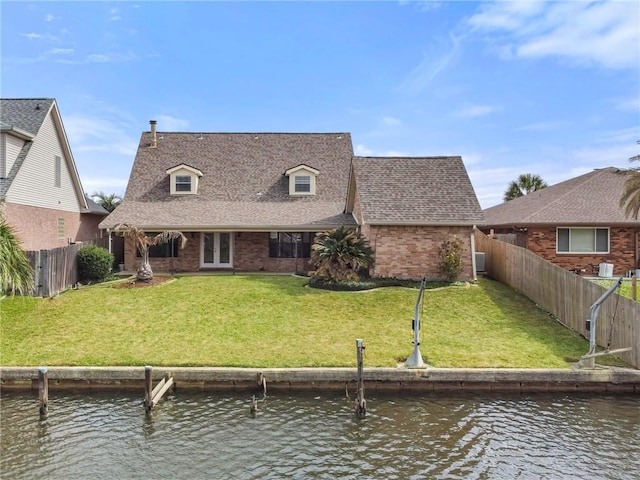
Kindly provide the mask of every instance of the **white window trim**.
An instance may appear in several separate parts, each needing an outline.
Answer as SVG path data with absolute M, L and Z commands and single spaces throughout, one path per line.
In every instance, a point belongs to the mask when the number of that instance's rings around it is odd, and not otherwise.
M 580 227 L 558 226 L 556 229 L 556 254 L 561 255 L 591 255 L 595 254 L 600 255 L 610 254 L 611 246 L 611 242 L 610 227 Z M 604 251 L 571 251 L 571 233 L 569 239 L 569 251 L 559 251 L 559 229 L 576 230 L 593 230 L 595 234 L 595 230 L 607 230 L 607 244 L 608 248 L 606 252 Z
M 179 196 L 182 195 L 197 195 L 199 183 L 199 178 L 203 176 L 201 171 L 185 164 L 181 164 L 167 170 L 166 172 L 170 177 L 170 194 Z M 180 191 L 176 189 L 176 182 L 178 176 L 183 177 L 187 176 L 191 178 L 191 190 L 187 191 Z
M 300 165 L 286 171 L 285 174 L 289 176 L 289 196 L 312 196 L 316 194 L 316 188 L 317 178 L 319 171 L 305 165 Z M 310 192 L 297 192 L 295 188 L 296 184 L 295 182 L 297 177 L 310 177 Z

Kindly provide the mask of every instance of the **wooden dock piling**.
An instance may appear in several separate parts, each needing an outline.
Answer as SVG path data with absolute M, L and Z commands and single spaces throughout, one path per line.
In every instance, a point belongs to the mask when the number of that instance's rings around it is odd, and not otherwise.
M 46 416 L 48 412 L 48 372 L 46 367 L 40 367 L 38 371 L 38 379 L 39 401 L 39 410 L 40 416 Z
M 145 399 L 144 401 L 146 413 L 150 412 L 153 408 L 161 399 L 166 392 L 173 387 L 175 388 L 173 377 L 171 373 L 167 372 L 161 381 L 154 388 L 152 375 L 153 371 L 153 367 L 149 366 L 145 366 Z
M 363 365 L 363 352 L 365 348 L 362 339 L 356 339 L 357 361 L 357 387 L 356 404 L 355 409 L 357 414 L 362 415 L 366 415 L 366 401 L 364 397 Z

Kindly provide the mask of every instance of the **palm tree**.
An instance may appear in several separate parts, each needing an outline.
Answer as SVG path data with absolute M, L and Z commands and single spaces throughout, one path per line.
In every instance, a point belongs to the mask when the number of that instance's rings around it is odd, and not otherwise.
M 106 194 L 102 191 L 95 191 L 90 197 L 109 212 L 111 212 L 122 202 L 122 198 L 116 194 Z
M 624 208 L 625 214 L 628 217 L 638 219 L 640 208 L 640 167 L 634 167 L 625 172 L 628 178 L 626 180 L 623 187 L 623 192 L 620 201 L 620 206 Z M 631 158 L 630 161 L 640 161 L 640 155 Z
M 508 201 L 525 195 L 532 192 L 540 190 L 547 187 L 549 185 L 538 175 L 528 173 L 526 174 L 522 174 L 514 181 L 510 183 L 504 195 L 504 201 Z
M 33 292 L 35 287 L 34 283 L 33 270 L 19 239 L 11 226 L 7 223 L 1 208 L 0 209 L 0 294 L 12 293 L 27 294 Z
M 316 269 L 312 275 L 329 283 L 349 281 L 356 281 L 360 279 L 360 270 L 372 266 L 374 262 L 373 252 L 366 239 L 355 231 L 342 227 L 318 234 L 312 247 L 310 263 L 314 264 Z
M 163 244 L 173 241 L 179 241 L 179 247 L 181 250 L 185 246 L 187 239 L 182 232 L 172 230 L 162 232 L 154 236 L 149 236 L 140 228 L 123 224 L 114 227 L 114 231 L 124 232 L 126 238 L 133 239 L 137 249 L 140 253 L 142 257 L 142 261 L 137 271 L 136 280 L 142 282 L 150 282 L 153 278 L 153 272 L 149 262 L 149 250 L 151 246 Z

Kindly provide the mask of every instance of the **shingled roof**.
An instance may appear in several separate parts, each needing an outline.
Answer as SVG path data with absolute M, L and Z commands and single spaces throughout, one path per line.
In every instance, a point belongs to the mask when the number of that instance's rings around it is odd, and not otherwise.
M 546 225 L 572 225 L 605 226 L 620 225 L 640 226 L 640 221 L 626 217 L 619 203 L 626 177 L 625 170 L 613 167 L 607 167 L 593 171 L 578 177 L 565 181 L 484 210 L 487 227 Z
M 186 230 L 210 227 L 230 229 L 276 229 L 330 228 L 334 226 L 355 224 L 353 217 L 343 212 L 347 191 L 349 167 L 353 153 L 350 133 L 185 133 L 157 132 L 157 147 L 152 147 L 151 132 L 143 132 L 123 202 L 100 224 L 100 228 L 112 228 L 119 224 L 132 224 L 148 230 L 174 228 Z M 202 172 L 197 195 L 170 196 L 170 182 L 166 170 L 183 163 Z M 319 171 L 315 196 L 289 196 L 286 171 L 301 164 L 307 165 Z
M 7 130 L 14 128 L 27 132 L 33 136 L 37 134 L 46 116 L 55 100 L 52 98 L 31 98 L 27 99 L 0 99 L 0 120 L 3 130 Z
M 354 157 L 352 172 L 360 205 L 362 220 L 365 224 L 380 225 L 479 225 L 484 224 L 484 217 L 461 157 Z M 352 199 L 348 199 L 348 209 Z
M 22 166 L 47 116 L 51 114 L 59 134 L 61 144 L 79 203 L 83 213 L 97 213 L 90 208 L 85 197 L 77 170 L 56 102 L 55 98 L 20 98 L 12 99 L 2 98 L 0 102 L 0 131 L 22 138 L 25 142 L 6 177 L 0 179 L 0 199 L 5 199 L 18 172 Z

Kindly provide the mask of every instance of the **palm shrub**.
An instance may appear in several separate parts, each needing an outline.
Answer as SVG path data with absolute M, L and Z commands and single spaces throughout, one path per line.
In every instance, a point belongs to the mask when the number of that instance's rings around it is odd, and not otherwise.
M 149 260 L 149 250 L 151 246 L 163 244 L 178 240 L 180 249 L 184 248 L 187 239 L 182 232 L 178 231 L 170 230 L 162 232 L 154 236 L 150 236 L 145 233 L 143 229 L 137 227 L 124 224 L 115 226 L 115 230 L 123 232 L 126 237 L 132 239 L 141 255 L 142 261 L 137 271 L 136 280 L 140 282 L 150 282 L 153 278 L 153 272 Z
M 84 246 L 78 251 L 77 258 L 79 277 L 81 282 L 99 282 L 105 280 L 110 273 L 114 262 L 114 255 L 106 249 L 98 246 L 90 244 Z
M 440 271 L 449 282 L 456 281 L 462 271 L 462 259 L 463 245 L 461 240 L 456 235 L 453 238 L 442 243 L 440 249 Z
M 33 270 L 19 239 L 13 229 L 7 222 L 1 209 L 0 210 L 0 294 L 4 294 L 8 293 L 12 294 L 17 293 L 22 295 L 32 293 L 35 287 L 34 283 Z
M 361 271 L 374 265 L 373 252 L 367 240 L 360 233 L 342 226 L 333 230 L 318 234 L 312 247 L 310 263 L 315 267 L 311 275 L 327 283 L 353 282 L 362 279 Z

